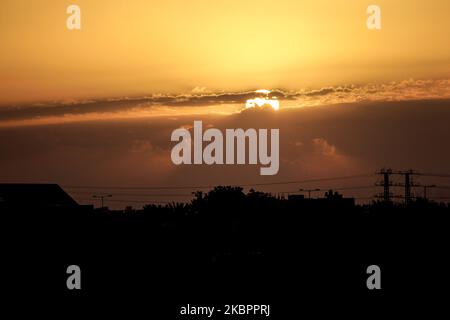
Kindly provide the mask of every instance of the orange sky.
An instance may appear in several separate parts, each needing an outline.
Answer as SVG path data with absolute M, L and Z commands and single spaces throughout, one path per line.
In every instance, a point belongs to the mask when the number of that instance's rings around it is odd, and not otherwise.
M 188 92 L 195 87 L 206 87 L 212 90 L 243 90 L 259 88 L 273 88 L 296 89 L 355 83 L 383 82 L 413 78 L 447 78 L 450 74 L 450 2 L 446 0 L 423 1 L 419 0 L 375 1 L 382 8 L 382 31 L 369 31 L 366 27 L 366 9 L 370 2 L 363 0 L 282 0 L 274 1 L 234 0 L 220 1 L 194 0 L 190 1 L 178 0 L 91 1 L 83 0 L 72 1 L 54 0 L 29 1 L 23 0 L 3 0 L 0 4 L 0 104 L 115 96 L 138 95 L 159 92 Z M 66 29 L 66 7 L 73 3 L 81 6 L 82 28 L 79 32 Z

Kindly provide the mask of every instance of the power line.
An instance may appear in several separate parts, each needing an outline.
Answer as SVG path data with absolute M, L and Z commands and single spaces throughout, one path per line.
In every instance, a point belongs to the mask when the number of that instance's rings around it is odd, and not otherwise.
M 112 195 L 117 196 L 115 195 L 122 196 L 142 196 L 146 197 L 147 196 L 151 197 L 156 196 L 166 197 L 177 196 L 192 196 L 194 193 L 182 193 L 184 194 L 176 193 L 171 194 L 163 193 L 165 194 L 153 193 L 119 193 L 113 192 Z M 323 187 L 320 189 L 327 190 L 331 189 L 338 191 L 347 190 L 370 189 L 376 188 L 376 186 L 366 186 L 344 187 Z M 81 195 L 92 195 L 94 192 L 80 191 L 71 191 L 70 194 Z M 275 191 L 273 192 L 286 193 L 298 193 L 299 190 L 292 190 L 288 191 Z
M 111 195 L 115 196 L 134 197 L 193 197 L 193 193 L 186 193 L 180 194 L 175 193 L 171 194 L 163 193 L 126 193 L 112 193 Z M 165 204 L 172 203 L 168 201 L 148 200 L 144 199 L 140 200 L 136 199 L 122 199 L 109 199 L 109 201 L 127 203 L 125 202 L 136 203 L 161 203 Z M 336 188 L 332 187 L 322 188 L 322 190 L 327 190 L 332 189 L 338 191 L 347 190 L 370 189 L 375 188 L 375 186 L 356 186 L 354 187 L 338 187 Z M 288 191 L 274 191 L 272 192 L 268 191 L 264 193 L 272 194 L 274 192 L 281 194 L 296 194 L 300 193 L 300 190 L 292 190 Z M 79 191 L 75 191 L 70 194 L 79 195 L 92 195 L 92 192 Z M 92 201 L 92 199 L 85 199 L 83 198 L 79 201 Z M 361 197 L 356 199 L 372 199 L 369 197 Z M 316 189 L 315 189 L 312 191 L 321 191 Z
M 372 185 L 370 186 L 364 186 L 346 187 L 321 187 L 319 188 L 323 191 L 328 190 L 340 191 L 353 190 L 372 189 L 376 188 L 377 186 Z M 299 190 L 292 190 L 288 191 L 276 191 L 274 192 L 285 193 L 299 193 Z
M 130 203 L 153 204 L 151 203 L 160 204 L 165 204 L 172 203 L 178 201 L 163 201 L 156 199 L 144 199 L 140 200 L 135 198 L 131 199 L 119 198 L 121 199 L 109 199 L 108 201 L 114 202 L 125 203 Z M 168 196 L 173 197 L 180 196 L 193 197 L 193 194 L 143 194 L 127 193 L 123 193 L 122 196 L 137 197 L 149 197 Z M 354 190 L 369 189 L 376 188 L 376 186 L 357 186 L 353 187 L 331 188 L 323 188 L 320 190 L 326 190 L 330 189 L 338 191 L 345 190 Z M 285 190 L 283 191 L 274 191 L 275 193 L 282 194 L 298 194 L 301 192 L 298 190 Z M 352 197 L 356 200 L 373 199 L 373 197 L 365 197 L 362 196 L 358 197 Z M 81 201 L 94 201 L 96 200 L 91 198 L 89 199 L 83 198 L 79 199 Z M 448 199 L 444 197 L 437 198 L 436 197 L 430 197 L 436 199 Z M 82 192 L 78 194 L 90 194 L 92 193 L 86 192 Z M 268 194 L 273 194 L 273 192 L 264 192 Z M 313 191 L 319 191 L 318 189 Z
M 191 193 L 187 194 L 162 194 L 134 193 L 116 193 L 114 192 L 110 194 L 114 196 L 118 196 L 147 197 L 159 197 L 157 196 L 166 197 L 177 197 L 192 196 L 192 194 Z M 70 192 L 70 194 L 81 195 L 91 195 L 94 193 L 90 192 L 81 192 L 75 191 L 77 192 Z
M 99 199 L 101 199 L 101 207 L 104 208 L 104 199 L 106 198 L 110 198 L 113 196 L 110 194 L 106 194 L 108 195 L 93 195 L 92 198 Z
M 66 189 L 80 189 L 103 190 L 165 190 L 188 189 L 207 189 L 216 187 L 218 185 L 209 185 L 187 186 L 169 186 L 147 187 L 134 187 L 112 186 L 83 186 L 63 185 L 62 187 Z M 372 174 L 366 174 L 360 175 L 345 176 L 325 178 L 311 179 L 291 181 L 271 182 L 265 183 L 241 184 L 219 184 L 222 185 L 230 185 L 244 187 L 262 186 L 275 185 L 298 184 L 303 183 L 310 183 L 328 181 L 346 180 L 360 178 L 368 177 L 372 177 Z
M 156 201 L 152 200 L 148 201 L 144 200 L 136 200 L 118 199 L 110 199 L 107 201 L 111 202 L 115 202 L 126 203 L 130 202 L 131 203 L 139 203 L 154 204 L 152 203 L 159 204 L 166 204 L 173 203 L 170 201 Z M 84 202 L 88 201 L 92 201 L 94 199 L 79 199 L 79 200 Z
M 376 197 L 385 199 L 383 201 L 390 201 L 390 198 L 399 198 L 399 197 L 390 193 L 390 187 L 404 187 L 404 195 L 403 197 L 406 205 L 410 203 L 412 199 L 417 197 L 412 194 L 412 189 L 415 187 L 423 187 L 423 197 L 427 199 L 427 190 L 431 188 L 446 189 L 450 189 L 450 187 L 444 186 L 439 187 L 434 184 L 429 185 L 417 183 L 412 180 L 413 176 L 428 176 L 435 177 L 450 178 L 450 174 L 436 173 L 423 173 L 417 172 L 411 169 L 402 171 L 395 171 L 391 169 L 382 169 L 376 173 L 383 176 L 384 180 L 375 184 L 377 186 L 381 186 L 384 188 L 384 192 L 380 195 L 376 195 Z M 402 183 L 393 183 L 390 178 L 391 175 L 399 175 L 403 176 L 404 182 Z
M 426 176 L 434 177 L 445 178 L 450 178 L 450 174 L 433 173 L 422 173 L 419 175 Z
M 335 188 L 329 188 L 337 191 L 350 190 L 367 189 L 372 189 L 377 187 L 373 185 L 371 186 L 359 186 L 351 187 Z

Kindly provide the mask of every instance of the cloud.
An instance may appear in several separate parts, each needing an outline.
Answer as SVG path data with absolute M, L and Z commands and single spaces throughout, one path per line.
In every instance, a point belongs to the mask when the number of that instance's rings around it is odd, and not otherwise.
M 320 88 L 322 89 L 308 91 L 302 94 L 299 94 L 299 96 L 323 96 L 332 93 L 336 92 L 336 89 L 331 87 L 327 87 L 329 88 Z
M 201 87 L 197 86 L 193 88 L 191 92 L 194 94 L 202 94 L 210 92 L 206 87 Z
M 81 121 L 88 119 L 124 118 L 161 115 L 172 116 L 182 114 L 201 114 L 218 113 L 231 114 L 241 111 L 244 107 L 246 100 L 254 98 L 254 91 L 230 92 L 208 92 L 207 87 L 195 87 L 190 93 L 177 95 L 165 94 L 155 94 L 143 97 L 130 97 L 77 101 L 38 103 L 30 105 L 8 106 L 0 107 L 0 126 L 11 124 L 22 125 L 29 122 L 42 123 L 51 123 L 66 122 L 70 120 Z M 450 79 L 434 80 L 418 80 L 411 79 L 403 81 L 377 84 L 353 85 L 348 85 L 307 90 L 289 91 L 278 89 L 272 90 L 273 95 L 278 97 L 281 102 L 281 108 L 291 108 L 371 101 L 400 101 L 446 99 L 450 99 Z
M 327 156 L 332 157 L 337 155 L 336 147 L 328 142 L 326 139 L 322 138 L 314 138 L 313 140 L 313 144 L 315 151 L 325 156 Z
M 145 140 L 138 139 L 131 141 L 131 146 L 130 151 L 134 153 L 142 153 L 149 152 L 153 151 L 153 147 L 150 142 L 151 141 Z

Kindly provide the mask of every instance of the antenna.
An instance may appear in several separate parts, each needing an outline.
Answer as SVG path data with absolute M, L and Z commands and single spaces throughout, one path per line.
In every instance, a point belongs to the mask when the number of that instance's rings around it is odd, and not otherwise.
M 93 195 L 93 198 L 101 199 L 101 207 L 103 210 L 104 206 L 104 198 L 109 198 L 113 196 L 110 194 L 106 194 L 108 195 Z

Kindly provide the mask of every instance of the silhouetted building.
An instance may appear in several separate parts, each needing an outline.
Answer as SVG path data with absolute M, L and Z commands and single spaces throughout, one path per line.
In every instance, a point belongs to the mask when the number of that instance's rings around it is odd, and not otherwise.
M 343 195 L 337 192 L 333 192 L 333 190 L 328 190 L 330 191 L 326 192 L 323 198 L 305 198 L 304 195 L 289 195 L 288 199 L 289 203 L 296 207 L 321 210 L 328 209 L 351 209 L 355 207 L 355 198 L 344 198 Z
M 305 200 L 305 196 L 303 195 L 289 195 L 288 198 L 289 201 L 303 201 Z
M 36 208 L 68 208 L 79 207 L 78 203 L 74 200 L 57 184 L 0 184 L 0 207 L 15 208 L 31 207 Z

